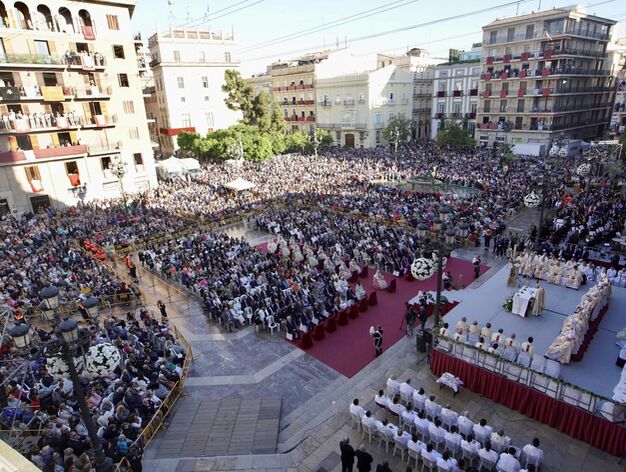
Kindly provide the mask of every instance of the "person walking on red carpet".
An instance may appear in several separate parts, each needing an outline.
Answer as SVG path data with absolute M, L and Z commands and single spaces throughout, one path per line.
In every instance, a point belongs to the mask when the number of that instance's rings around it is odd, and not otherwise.
M 382 344 L 383 346 L 383 330 L 382 328 L 379 324 L 378 327 L 373 331 L 372 335 L 374 343 L 375 353 L 375 357 L 377 357 L 381 355 L 383 351 Z

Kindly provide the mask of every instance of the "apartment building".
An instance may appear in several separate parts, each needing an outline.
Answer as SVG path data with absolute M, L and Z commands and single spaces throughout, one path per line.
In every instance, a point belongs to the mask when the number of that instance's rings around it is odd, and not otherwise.
M 0 213 L 34 211 L 50 206 L 73 205 L 80 201 L 119 196 L 121 192 L 147 189 L 157 184 L 139 80 L 135 44 L 131 30 L 131 18 L 135 2 L 130 0 L 114 0 L 106 2 L 82 1 L 48 1 L 44 3 L 25 0 L 13 3 L 0 1 Z M 112 172 L 113 164 L 118 161 L 126 166 L 121 182 Z
M 612 111 L 610 126 L 610 133 L 613 135 L 620 135 L 626 132 L 626 38 L 621 38 L 609 45 L 609 53 L 612 58 L 612 73 L 615 78 L 615 96 Z
M 466 129 L 469 136 L 474 137 L 478 104 L 478 90 L 481 73 L 480 59 L 438 65 L 434 67 L 432 106 L 431 139 L 436 139 L 438 131 L 449 121 L 455 122 Z
M 379 69 L 362 72 L 317 78 L 316 89 L 318 98 L 317 107 L 317 127 L 329 131 L 337 146 L 368 148 L 385 144 L 382 133 L 389 120 L 398 114 L 410 119 L 413 109 L 412 105 L 413 77 L 412 73 L 398 68 L 392 64 Z
M 413 76 L 413 86 L 412 101 L 413 105 L 412 116 L 413 125 L 412 134 L 412 139 L 426 139 L 429 137 L 431 124 L 431 102 L 433 91 L 434 66 L 443 60 L 430 57 L 429 53 L 425 49 L 417 48 L 413 48 L 403 55 L 399 55 L 377 54 L 377 68 L 385 67 L 386 65 L 393 64 L 400 69 L 411 72 Z
M 153 140 L 157 141 L 162 154 L 171 155 L 177 151 L 177 135 L 184 131 L 196 132 L 202 135 L 214 130 L 226 128 L 237 122 L 242 117 L 240 112 L 229 110 L 224 103 L 226 95 L 221 89 L 224 82 L 224 75 L 226 70 L 239 68 L 239 64 L 232 56 L 235 45 L 234 35 L 201 30 L 174 29 L 152 35 L 148 41 L 151 58 L 150 66 L 152 70 L 154 87 L 147 90 L 151 97 L 146 100 L 150 118 L 155 120 Z
M 268 66 L 265 73 L 255 74 L 250 77 L 245 79 L 248 84 L 253 87 L 255 95 L 258 95 L 261 91 L 268 93 L 271 97 L 273 96 L 272 85 L 271 66 Z
M 484 146 L 505 142 L 512 144 L 523 143 L 548 143 L 557 135 L 564 135 L 569 138 L 582 139 L 602 136 L 608 126 L 614 88 L 607 58 L 607 45 L 611 38 L 615 21 L 588 14 L 579 7 L 554 9 L 526 15 L 496 20 L 483 27 L 482 76 L 480 84 L 480 103 L 478 111 L 479 129 L 477 133 L 480 144 Z

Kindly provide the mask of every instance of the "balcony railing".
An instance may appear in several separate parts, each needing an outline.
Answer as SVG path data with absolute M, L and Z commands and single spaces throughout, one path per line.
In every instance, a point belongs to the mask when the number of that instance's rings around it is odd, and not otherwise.
M 306 117 L 306 121 L 309 122 L 315 122 L 315 117 L 314 115 L 310 115 Z
M 353 106 L 355 104 L 355 100 L 353 99 L 344 99 L 343 102 L 344 105 L 349 106 Z
M 454 90 L 453 92 L 453 96 L 455 97 L 459 97 L 462 96 L 463 92 L 462 90 Z
M 568 67 L 560 67 L 558 68 L 550 68 L 526 70 L 512 69 L 506 71 L 498 70 L 488 73 L 483 74 L 482 78 L 486 81 L 495 80 L 534 78 L 542 79 L 554 75 L 577 75 L 600 76 L 610 76 L 610 71 L 604 69 L 596 70 Z M 506 73 L 506 76 L 502 75 Z
M 32 54 L 0 54 L 0 63 L 11 64 L 20 64 L 43 65 L 66 65 L 65 57 L 54 55 Z
M 484 45 L 490 45 L 518 41 L 541 39 L 548 39 L 546 32 L 542 31 L 528 35 L 524 33 L 504 36 L 498 36 L 492 40 L 491 37 L 484 41 Z M 604 34 L 597 32 L 583 31 L 572 28 L 564 28 L 562 29 L 546 31 L 553 39 L 555 36 L 566 35 L 573 35 L 596 39 L 603 40 L 608 40 L 610 39 L 608 34 Z
M 122 147 L 122 141 L 116 142 L 109 142 L 111 143 L 106 142 L 95 144 L 89 144 L 86 146 L 87 150 L 90 155 L 102 154 L 119 152 Z
M 36 149 L 28 151 L 14 151 L 0 152 L 0 162 L 9 163 L 29 160 L 33 157 L 37 159 L 42 159 L 58 157 L 74 156 L 88 153 L 87 152 L 87 147 L 83 145 L 72 145 L 68 146 L 64 146 L 41 149 Z
M 332 102 L 330 101 L 321 101 L 323 102 L 318 102 L 318 106 L 325 107 L 330 107 L 332 106 Z
M 436 97 L 437 96 L 439 98 L 444 97 L 446 96 L 446 92 L 444 91 L 437 91 Z
M 74 54 L 66 55 L 65 59 L 68 66 L 75 67 L 79 67 L 85 70 L 91 70 L 97 68 L 105 68 L 105 60 L 103 56 L 98 53 L 92 54 Z

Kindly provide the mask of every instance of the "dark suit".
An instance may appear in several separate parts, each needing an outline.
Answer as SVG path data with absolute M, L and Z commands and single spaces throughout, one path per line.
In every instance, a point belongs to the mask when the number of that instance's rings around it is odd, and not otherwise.
M 391 468 L 387 465 L 381 464 L 379 464 L 376 469 L 376 472 L 392 472 Z
M 373 456 L 366 451 L 356 450 L 355 456 L 357 459 L 357 468 L 358 472 L 371 472 L 371 465 L 373 461 Z
M 355 451 L 351 445 L 342 441 L 340 444 L 341 458 L 342 468 L 342 472 L 352 472 L 355 456 Z

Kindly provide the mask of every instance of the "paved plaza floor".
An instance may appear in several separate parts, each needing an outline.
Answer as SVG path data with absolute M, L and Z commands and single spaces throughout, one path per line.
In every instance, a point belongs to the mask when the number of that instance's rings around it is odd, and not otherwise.
M 254 470 L 315 472 L 340 470 L 338 441 L 348 436 L 354 446 L 361 443 L 361 436 L 351 424 L 347 406 L 356 397 L 379 418 L 385 414 L 373 405 L 373 397 L 390 375 L 412 379 L 412 384 L 436 395 L 441 404 L 449 404 L 457 411 L 468 411 L 473 419 L 485 418 L 495 429 L 502 427 L 517 446 L 523 446 L 536 436 L 540 437 L 546 456 L 544 471 L 595 471 L 610 472 L 623 470 L 616 458 L 464 389 L 455 397 L 447 390 L 439 390 L 423 354 L 417 352 L 413 338 L 405 337 L 353 377 L 349 379 L 280 338 L 279 334 L 257 333 L 252 326 L 232 333 L 225 332 L 207 320 L 198 301 L 175 285 L 166 283 L 142 270 L 140 284 L 149 305 L 154 305 L 159 298 L 166 303 L 170 320 L 178 327 L 194 349 L 194 361 L 186 387 L 186 395 L 181 396 L 168 420 L 169 426 L 159 433 L 145 452 L 143 469 L 152 472 L 182 472 Z M 253 412 L 255 406 L 263 405 L 264 401 L 273 402 L 273 414 L 280 403 L 280 416 L 274 453 L 260 453 L 253 448 L 253 437 L 248 430 L 261 431 L 256 427 L 267 413 Z M 388 460 L 394 472 L 404 472 L 406 465 L 376 443 L 366 446 L 377 463 Z M 493 275 L 505 262 L 486 255 L 482 260 L 493 268 L 466 290 L 472 290 Z M 265 236 L 243 225 L 229 229 L 229 233 L 249 235 L 253 245 L 263 241 Z M 222 426 L 222 436 L 208 424 L 214 422 L 223 402 L 224 416 L 232 417 L 232 423 Z M 470 259 L 475 250 L 457 251 L 454 256 Z M 233 411 L 243 406 L 245 411 L 240 419 Z M 237 442 L 235 431 L 242 432 Z M 270 430 L 276 432 L 275 422 Z

